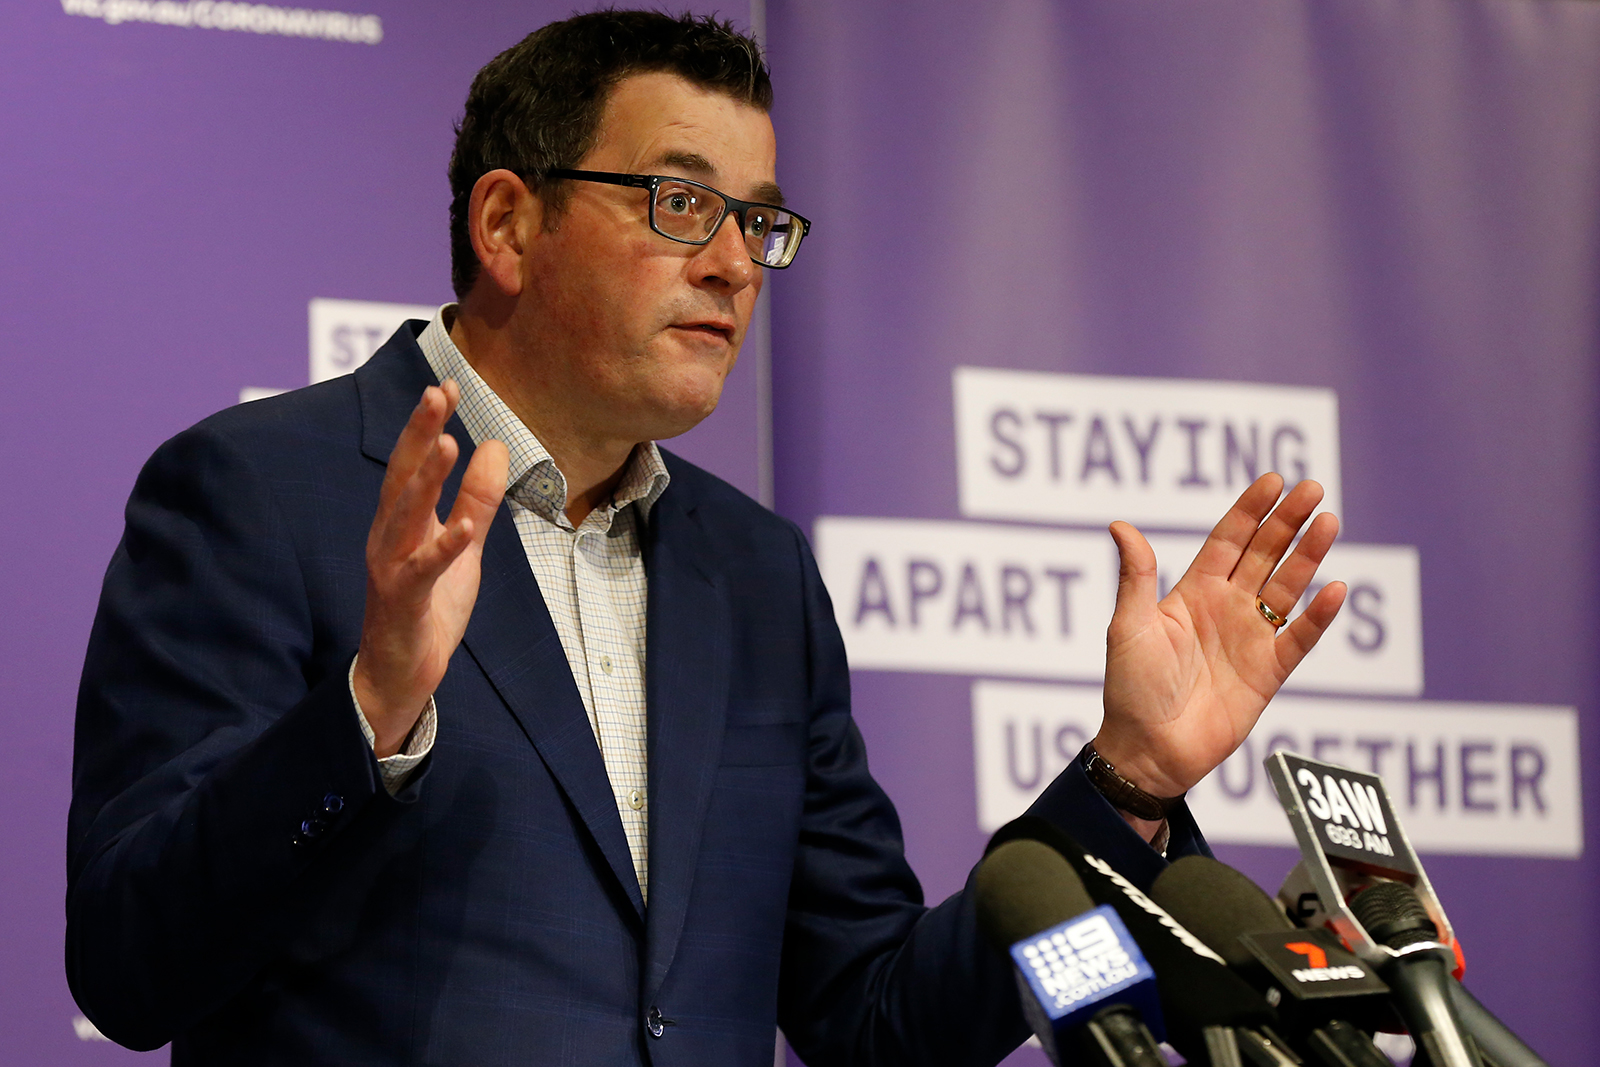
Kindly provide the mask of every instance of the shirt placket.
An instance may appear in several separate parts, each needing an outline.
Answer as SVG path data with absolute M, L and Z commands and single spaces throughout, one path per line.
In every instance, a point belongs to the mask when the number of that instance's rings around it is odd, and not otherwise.
M 606 535 L 612 516 L 609 511 L 603 516 L 597 512 L 579 528 L 573 542 L 573 566 L 591 700 L 597 738 L 632 856 L 641 891 L 647 894 L 647 792 L 643 719 L 638 703 L 643 690 L 633 645 L 613 607 L 613 600 L 622 593 L 612 574 L 626 564 L 630 537 Z

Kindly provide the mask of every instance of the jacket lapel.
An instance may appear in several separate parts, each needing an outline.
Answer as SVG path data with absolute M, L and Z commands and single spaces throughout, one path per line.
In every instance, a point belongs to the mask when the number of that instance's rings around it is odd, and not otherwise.
M 682 489 L 669 489 L 658 501 L 647 530 L 648 616 L 647 667 L 650 901 L 646 931 L 646 994 L 653 998 L 668 971 L 680 939 L 695 872 L 705 816 L 720 757 L 725 722 L 731 651 L 731 612 L 707 538 L 691 508 L 684 506 Z
M 508 508 L 503 503 L 486 537 L 478 596 L 462 645 L 488 678 L 560 786 L 597 845 L 640 921 L 644 918 L 644 904 L 608 776 L 566 656 L 527 559 Z M 425 387 L 437 383 L 411 332 L 403 329 L 355 373 L 363 411 L 363 452 L 384 464 Z M 475 446 L 458 417 L 446 427 L 461 446 L 461 456 L 445 484 L 440 503 L 441 520 L 447 515 Z

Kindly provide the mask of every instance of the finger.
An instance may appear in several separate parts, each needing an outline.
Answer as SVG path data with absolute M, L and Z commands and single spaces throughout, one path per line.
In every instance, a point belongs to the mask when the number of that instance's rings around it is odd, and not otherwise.
M 405 585 L 420 599 L 430 596 L 436 582 L 464 551 L 474 543 L 474 533 L 481 529 L 470 519 L 460 519 L 449 524 L 421 545 L 405 560 L 403 566 Z
M 507 449 L 501 441 L 491 439 L 478 446 L 465 472 L 446 526 L 454 527 L 463 522 L 469 522 L 477 535 L 473 538 L 480 547 L 505 493 L 509 459 Z
M 1239 560 L 1229 580 L 1253 595 L 1261 589 L 1307 519 L 1312 515 L 1323 496 L 1322 486 L 1314 481 L 1306 480 L 1297 484 L 1260 525 Z
M 490 439 L 478 448 L 469 464 L 450 515 L 442 530 L 414 553 L 411 561 L 414 577 L 430 585 L 451 566 L 464 551 L 480 552 L 505 489 L 509 458 L 504 443 Z
M 1270 472 L 1261 476 L 1246 489 L 1210 533 L 1187 573 L 1226 579 L 1233 573 L 1241 557 L 1282 491 L 1283 481 L 1278 474 Z
M 1345 599 L 1347 586 L 1342 582 L 1332 582 L 1321 590 L 1304 612 L 1286 626 L 1276 639 L 1276 649 L 1280 665 L 1286 674 L 1294 669 L 1313 648 L 1332 623 Z
M 403 429 L 390 456 L 380 495 L 380 509 L 389 504 L 400 494 L 421 465 L 425 462 L 459 401 L 459 387 L 448 378 L 442 386 L 430 386 L 426 388 Z
M 1339 525 L 1337 517 L 1328 512 L 1315 518 L 1295 549 L 1261 589 L 1259 595 L 1269 607 L 1286 617 L 1307 589 L 1337 536 Z
M 1143 629 L 1158 599 L 1157 564 L 1155 553 L 1141 532 L 1127 522 L 1117 521 L 1109 527 L 1119 555 L 1119 577 L 1115 607 L 1108 640 L 1116 644 Z
M 433 536 L 438 526 L 437 509 L 443 486 L 459 455 L 459 446 L 451 435 L 441 435 L 434 441 L 434 446 L 388 507 L 375 522 L 376 543 L 381 557 L 397 562 L 413 553 Z

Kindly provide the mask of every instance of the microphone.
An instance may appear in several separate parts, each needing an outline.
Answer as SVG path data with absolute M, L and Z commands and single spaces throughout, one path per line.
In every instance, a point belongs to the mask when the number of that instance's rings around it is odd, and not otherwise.
M 1231 971 L 1221 957 L 1106 862 L 1088 852 L 1055 825 L 1037 816 L 1024 816 L 1002 827 L 988 845 L 992 853 L 1009 842 L 1027 840 L 1044 843 L 1063 857 L 1096 904 L 1109 905 L 1122 920 L 1154 970 L 1167 1039 L 1189 1062 L 1211 1063 L 1214 1067 L 1240 1067 L 1246 1060 L 1255 1067 L 1291 1067 L 1300 1061 L 1273 1031 L 1278 1017 L 1262 996 Z
M 1491 1067 L 1551 1067 L 1541 1057 L 1477 1000 L 1458 979 L 1462 971 L 1459 941 L 1454 941 L 1457 968 L 1447 982 L 1451 1000 L 1463 1027 L 1478 1044 L 1480 1053 Z M 1321 928 L 1328 918 L 1302 861 L 1291 870 L 1279 892 L 1279 901 L 1283 903 L 1291 919 L 1304 927 Z M 1346 895 L 1371 882 L 1360 876 L 1348 879 L 1349 889 Z
M 1112 908 L 1097 907 L 1068 863 L 1047 845 L 1016 839 L 990 851 L 975 874 L 976 916 L 989 942 L 1012 959 L 1024 1016 L 1055 1066 L 1085 1057 L 1106 1067 L 1167 1067 L 1145 1018 L 1161 1028 L 1153 973 Z M 1063 1057 L 1062 1050 L 1070 1050 L 1078 1055 Z
M 1276 1009 L 1295 1045 L 1323 1067 L 1392 1067 L 1367 1033 L 1392 1020 L 1386 983 L 1326 931 L 1296 929 L 1273 899 L 1240 872 L 1209 857 L 1196 855 L 1179 858 L 1156 878 L 1149 895 L 1243 975 Z
M 1451 928 L 1415 853 L 1396 819 L 1379 777 L 1279 751 L 1266 758 L 1266 768 L 1296 836 L 1304 862 L 1298 870 L 1310 883 L 1329 927 L 1364 960 L 1376 968 L 1393 993 L 1394 1004 L 1412 1036 L 1432 1067 L 1484 1067 L 1477 1045 L 1464 1028 L 1454 1006 L 1448 984 L 1459 955 Z M 1304 892 L 1294 892 L 1296 906 L 1303 904 Z

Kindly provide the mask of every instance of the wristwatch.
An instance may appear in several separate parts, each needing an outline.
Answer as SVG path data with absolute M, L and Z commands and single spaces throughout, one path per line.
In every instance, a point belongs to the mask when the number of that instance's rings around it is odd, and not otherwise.
M 1165 819 L 1168 813 L 1184 800 L 1186 793 L 1164 798 L 1155 796 L 1145 791 L 1121 775 L 1111 763 L 1098 753 L 1091 739 L 1080 752 L 1079 757 L 1086 775 L 1091 783 L 1114 807 L 1139 819 L 1154 821 Z

